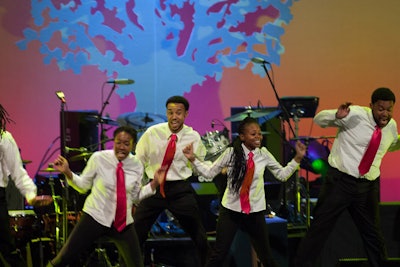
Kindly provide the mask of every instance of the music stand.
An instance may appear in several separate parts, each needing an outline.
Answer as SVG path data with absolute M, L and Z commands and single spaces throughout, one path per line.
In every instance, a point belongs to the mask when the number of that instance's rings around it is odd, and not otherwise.
M 285 107 L 289 114 L 291 118 L 298 117 L 306 118 L 310 118 L 314 117 L 319 103 L 319 98 L 314 96 L 295 96 L 293 97 L 283 97 L 279 100 L 281 100 L 281 104 Z

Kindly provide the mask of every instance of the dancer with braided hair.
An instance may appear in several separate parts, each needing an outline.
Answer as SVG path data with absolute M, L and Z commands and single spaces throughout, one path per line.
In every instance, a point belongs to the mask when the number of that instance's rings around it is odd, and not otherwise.
M 239 125 L 238 130 L 239 135 L 230 146 L 224 152 L 211 166 L 205 164 L 197 158 L 193 151 L 193 146 L 189 145 L 184 148 L 183 152 L 197 171 L 206 178 L 212 178 L 219 174 L 224 168 L 227 168 L 227 186 L 224 193 L 219 214 L 217 225 L 216 243 L 208 261 L 207 266 L 222 266 L 223 262 L 227 255 L 236 232 L 240 229 L 247 233 L 250 237 L 251 242 L 260 260 L 265 267 L 279 266 L 273 258 L 269 242 L 269 235 L 265 217 L 266 205 L 264 187 L 264 169 L 268 168 L 275 177 L 281 181 L 286 181 L 295 172 L 306 152 L 306 146 L 299 141 L 295 144 L 296 154 L 292 160 L 284 168 L 265 147 L 261 147 L 261 142 L 263 138 L 259 124 L 254 118 L 248 117 L 243 120 Z

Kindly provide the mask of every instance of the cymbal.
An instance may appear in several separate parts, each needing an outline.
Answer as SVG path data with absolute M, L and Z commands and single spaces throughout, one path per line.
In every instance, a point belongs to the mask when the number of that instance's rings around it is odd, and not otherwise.
M 224 119 L 225 121 L 229 121 L 234 122 L 241 121 L 247 117 L 258 118 L 268 115 L 270 112 L 271 111 L 267 111 L 257 110 L 248 109 L 240 113 L 238 113 Z
M 83 152 L 83 153 L 73 156 L 69 159 L 71 162 L 75 161 L 84 160 L 88 160 L 93 153 L 94 152 Z
M 120 125 L 129 125 L 136 129 L 141 129 L 146 128 L 159 123 L 168 121 L 165 115 L 148 113 L 144 112 L 131 112 L 129 113 L 125 113 L 118 116 L 117 121 Z
M 55 172 L 59 173 L 59 171 L 51 167 L 48 167 L 48 168 L 40 170 L 40 172 L 44 172 L 57 173 Z
M 86 120 L 91 121 L 99 122 L 100 123 L 110 125 L 117 126 L 119 125 L 117 121 L 110 118 L 111 117 L 105 116 L 101 117 L 101 118 L 97 115 L 91 115 L 86 117 Z

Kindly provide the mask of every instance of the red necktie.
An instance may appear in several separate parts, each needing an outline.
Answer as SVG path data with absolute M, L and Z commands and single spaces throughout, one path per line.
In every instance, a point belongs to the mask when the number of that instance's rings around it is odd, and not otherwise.
M 366 174 L 369 170 L 371 166 L 376 154 L 380 144 L 382 133 L 381 135 L 381 130 L 382 129 L 377 126 L 376 126 L 374 131 L 367 149 L 360 163 L 358 168 L 361 175 L 362 175 Z
M 251 213 L 250 212 L 250 205 L 249 196 L 250 186 L 252 182 L 254 174 L 255 166 L 254 168 L 253 153 L 249 151 L 246 167 L 246 171 L 244 180 L 241 187 L 240 194 L 240 200 L 242 211 L 247 214 Z
M 177 137 L 175 133 L 170 136 L 170 140 L 167 147 L 162 164 L 162 166 L 165 166 L 166 168 L 165 175 L 163 181 L 160 186 L 160 193 L 165 199 L 164 184 L 165 186 L 166 176 L 168 171 L 173 160 L 176 149 L 176 141 Z
M 126 215 L 127 205 L 126 196 L 125 181 L 124 172 L 122 166 L 122 162 L 119 162 L 117 166 L 116 172 L 117 180 L 116 187 L 117 185 L 117 193 L 116 212 L 114 221 L 114 225 L 116 229 L 120 232 L 125 228 L 126 224 Z

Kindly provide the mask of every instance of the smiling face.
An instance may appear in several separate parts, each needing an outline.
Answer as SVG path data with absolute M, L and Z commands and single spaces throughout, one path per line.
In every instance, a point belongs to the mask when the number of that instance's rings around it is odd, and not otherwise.
M 253 150 L 261 146 L 261 143 L 263 139 L 262 133 L 260 127 L 257 123 L 250 123 L 245 125 L 243 133 L 239 134 L 240 139 L 243 143 L 249 150 Z
M 133 138 L 131 135 L 124 131 L 117 133 L 114 139 L 114 152 L 118 160 L 121 161 L 128 157 L 131 152 L 133 149 Z
M 167 115 L 169 129 L 170 129 L 172 133 L 176 133 L 180 131 L 183 127 L 184 122 L 188 112 L 185 108 L 184 104 L 180 103 L 169 103 L 168 102 L 166 115 Z
M 386 126 L 389 122 L 392 117 L 393 114 L 394 102 L 390 100 L 390 101 L 383 100 L 379 100 L 372 104 L 371 102 L 370 107 L 372 109 L 372 113 L 375 121 L 380 128 L 382 128 Z

